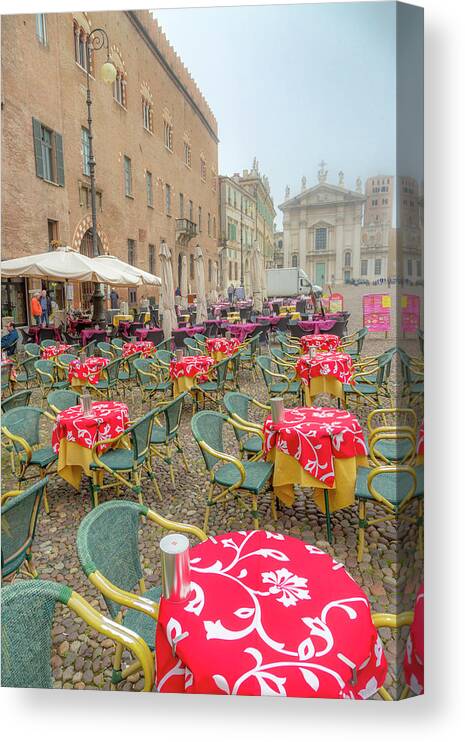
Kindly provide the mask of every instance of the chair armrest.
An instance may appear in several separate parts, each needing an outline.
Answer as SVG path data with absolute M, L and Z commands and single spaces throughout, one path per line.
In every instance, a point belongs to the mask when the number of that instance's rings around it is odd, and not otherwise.
M 239 430 L 259 436 L 262 440 L 262 442 L 265 440 L 264 435 L 262 430 L 262 426 L 242 420 L 240 417 L 235 414 L 233 416 L 228 418 L 228 422 L 235 428 Z
M 1 495 L 0 501 L 0 505 L 4 505 L 8 499 L 15 497 L 23 493 L 24 490 L 11 490 Z
M 258 407 L 267 411 L 271 411 L 271 406 L 263 403 L 254 398 L 251 400 L 252 404 L 253 404 Z
M 240 460 L 233 456 L 216 450 L 211 447 L 204 441 L 200 441 L 199 444 L 201 448 L 211 455 L 219 460 L 234 464 L 238 468 L 241 480 L 238 484 L 233 485 L 230 489 L 239 489 L 245 480 L 246 476 L 245 468 Z
M 368 473 L 367 482 L 367 486 L 371 496 L 389 510 L 394 513 L 397 509 L 399 511 L 404 508 L 414 495 L 416 487 L 416 475 L 415 471 L 411 466 L 405 465 L 387 465 L 385 466 L 377 466 Z M 389 474 L 402 472 L 404 471 L 412 475 L 412 485 L 406 496 L 397 508 L 379 493 L 376 490 L 373 483 L 373 479 L 380 473 L 387 473 Z
M 27 441 L 22 437 L 17 435 L 10 432 L 6 427 L 2 426 L 1 431 L 8 439 L 21 445 L 25 452 L 26 458 L 26 464 L 29 464 L 32 456 L 32 449 Z
M 153 509 L 148 509 L 147 514 L 147 518 L 161 527 L 171 531 L 177 531 L 191 534 L 199 539 L 199 541 L 204 541 L 208 539 L 208 536 L 199 527 L 188 524 L 181 523 L 167 519 L 157 513 Z
M 406 611 L 399 614 L 381 613 L 373 613 L 372 616 L 373 623 L 376 628 L 386 627 L 389 628 L 399 628 L 407 625 L 411 625 L 413 621 L 413 611 Z
M 128 650 L 136 656 L 140 663 L 144 674 L 144 691 L 148 692 L 152 690 L 154 679 L 154 659 L 145 641 L 133 631 L 102 615 L 81 596 L 77 593 L 73 591 L 66 605 L 89 625 L 100 633 L 114 640 L 115 642 L 123 644 Z

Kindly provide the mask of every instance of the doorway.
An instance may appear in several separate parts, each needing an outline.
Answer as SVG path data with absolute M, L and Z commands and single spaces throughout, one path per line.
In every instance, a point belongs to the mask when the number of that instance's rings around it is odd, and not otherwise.
M 326 280 L 326 264 L 323 262 L 316 263 L 315 277 L 315 281 L 317 285 L 323 288 L 325 284 Z

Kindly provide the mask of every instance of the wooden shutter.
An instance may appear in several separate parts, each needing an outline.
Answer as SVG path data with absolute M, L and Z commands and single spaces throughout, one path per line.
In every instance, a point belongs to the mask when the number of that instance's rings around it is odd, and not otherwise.
M 32 117 L 34 151 L 35 155 L 36 175 L 41 178 L 43 178 L 43 163 L 42 152 L 41 137 L 42 127 L 40 122 Z
M 56 162 L 56 181 L 60 186 L 64 186 L 64 171 L 63 148 L 63 144 L 62 135 L 54 131 L 55 154 Z

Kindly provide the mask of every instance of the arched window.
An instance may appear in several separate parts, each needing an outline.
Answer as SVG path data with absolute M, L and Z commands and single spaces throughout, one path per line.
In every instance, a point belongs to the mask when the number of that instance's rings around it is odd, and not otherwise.
M 153 133 L 153 115 L 151 102 L 142 96 L 142 109 L 143 127 L 148 131 Z
M 90 56 L 90 60 L 88 60 L 88 40 L 89 29 L 85 28 L 75 19 L 73 21 L 74 45 L 75 61 L 79 64 L 81 68 L 87 71 L 88 67 L 88 61 L 90 62 L 88 73 L 92 73 L 92 50 Z
M 351 266 L 351 254 L 350 252 L 346 252 L 344 258 L 344 264 L 346 268 Z
M 298 267 L 298 258 L 297 254 L 293 254 L 291 257 L 291 266 L 294 267 Z
M 117 73 L 116 78 L 113 84 L 113 97 L 122 107 L 126 108 L 126 78 L 125 74 L 122 70 L 117 68 Z

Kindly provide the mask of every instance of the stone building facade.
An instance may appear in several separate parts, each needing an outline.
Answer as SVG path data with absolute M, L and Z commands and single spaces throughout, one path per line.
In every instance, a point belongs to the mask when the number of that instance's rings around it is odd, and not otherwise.
M 219 196 L 218 173 L 218 139 L 216 119 L 196 84 L 149 11 L 108 12 L 13 15 L 2 17 L 2 259 L 48 250 L 59 242 L 89 253 L 91 220 L 86 95 L 86 46 L 89 33 L 98 26 L 105 29 L 109 38 L 111 58 L 119 73 L 114 85 L 104 84 L 99 72 L 106 59 L 105 49 L 91 52 L 91 88 L 93 100 L 93 125 L 96 172 L 99 248 L 149 271 L 159 273 L 159 245 L 164 239 L 172 249 L 174 280 L 177 286 L 182 255 L 187 254 L 190 290 L 195 292 L 194 248 L 198 243 L 204 249 L 207 293 L 213 287 L 214 263 L 218 261 L 217 221 Z M 25 320 L 23 295 L 28 289 L 20 279 L 2 288 L 2 315 L 12 312 L 19 322 Z M 75 303 L 86 302 L 93 287 L 75 286 Z M 144 290 L 129 292 L 129 303 L 136 306 Z M 60 304 L 63 286 L 52 287 Z M 127 292 L 121 288 L 120 297 L 125 298 Z
M 314 186 L 307 188 L 306 178 L 302 177 L 301 192 L 294 197 L 290 197 L 290 189 L 286 188 L 285 200 L 279 207 L 283 212 L 284 254 L 284 267 L 299 267 L 303 269 L 312 282 L 324 288 L 329 284 L 342 283 L 347 280 L 360 278 L 360 253 L 363 207 L 366 199 L 361 190 L 361 180 L 357 180 L 356 190 L 347 189 L 344 185 L 343 172 L 339 173 L 338 185 L 327 183 L 327 171 L 322 161 L 318 174 L 318 183 Z
M 274 231 L 274 251 L 273 268 L 284 268 L 284 235 L 283 231 Z

